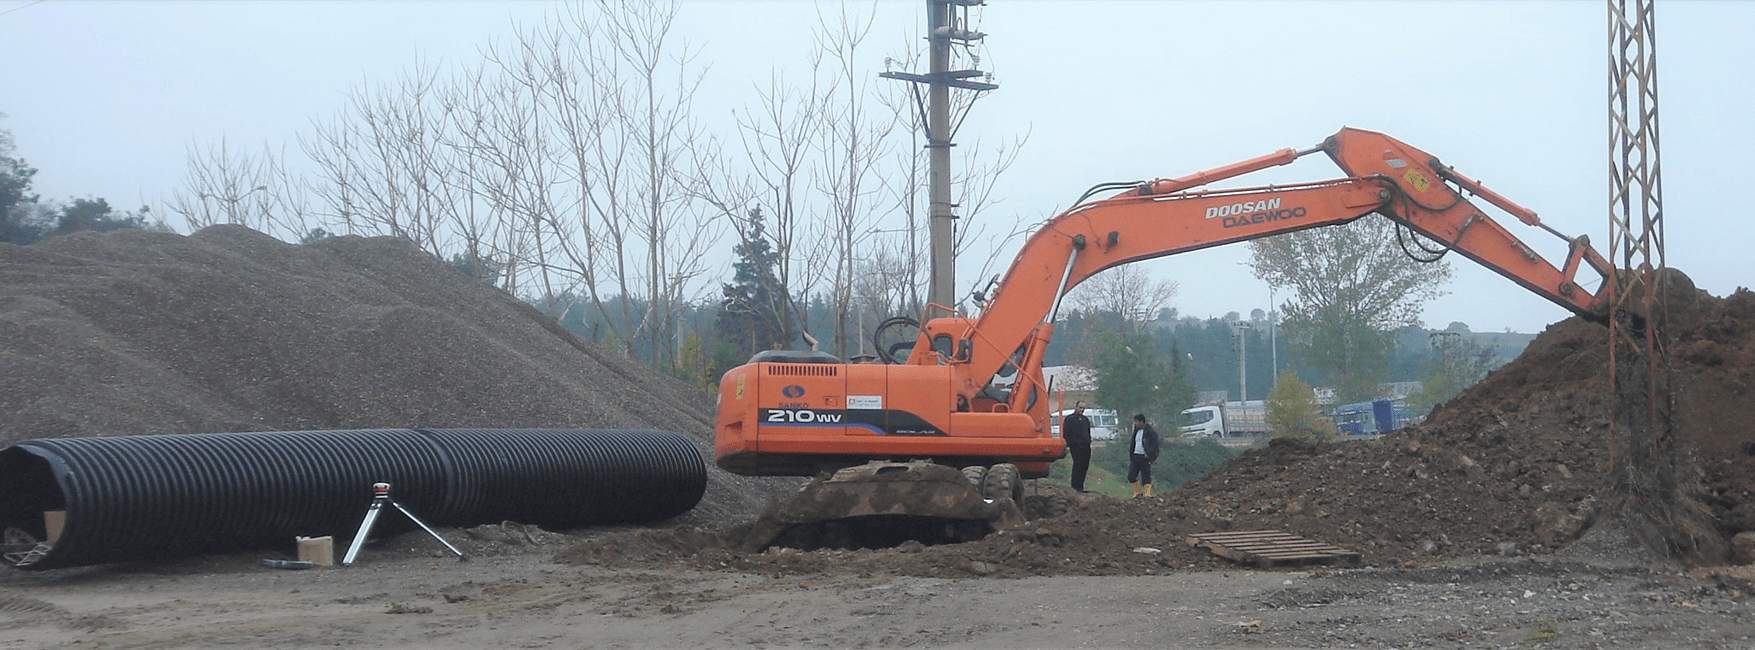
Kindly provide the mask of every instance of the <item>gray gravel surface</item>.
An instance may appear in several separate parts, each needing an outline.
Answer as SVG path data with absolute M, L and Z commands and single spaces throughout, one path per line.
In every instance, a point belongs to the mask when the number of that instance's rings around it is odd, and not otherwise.
M 688 434 L 710 459 L 713 404 L 711 395 L 581 339 L 506 292 L 475 282 L 402 239 L 341 237 L 295 246 L 239 226 L 215 226 L 188 236 L 138 231 L 74 234 L 23 247 L 0 243 L 0 397 L 0 445 L 33 438 L 184 433 L 389 428 L 651 428 Z M 684 522 L 713 523 L 735 521 L 791 488 L 792 482 L 735 477 L 710 466 L 709 496 Z

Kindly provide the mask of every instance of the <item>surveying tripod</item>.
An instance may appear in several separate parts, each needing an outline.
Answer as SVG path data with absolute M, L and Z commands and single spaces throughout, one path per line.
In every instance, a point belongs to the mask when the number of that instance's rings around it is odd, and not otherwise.
M 356 558 L 385 504 L 390 505 L 403 514 L 459 557 L 459 561 L 466 561 L 467 557 L 407 509 L 389 497 L 390 483 L 378 482 L 372 485 L 373 498 L 360 528 L 343 559 L 342 566 L 351 566 Z

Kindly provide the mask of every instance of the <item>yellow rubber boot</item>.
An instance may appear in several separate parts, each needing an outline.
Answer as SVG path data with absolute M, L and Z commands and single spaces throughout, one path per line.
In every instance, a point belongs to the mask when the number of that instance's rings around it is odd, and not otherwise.
M 1144 484 L 1143 491 L 1143 495 L 1149 498 L 1153 496 L 1153 488 L 1152 484 Z
M 1132 486 L 1133 493 L 1132 496 L 1134 498 L 1139 498 L 1141 495 L 1141 484 L 1138 482 L 1133 482 L 1129 484 Z

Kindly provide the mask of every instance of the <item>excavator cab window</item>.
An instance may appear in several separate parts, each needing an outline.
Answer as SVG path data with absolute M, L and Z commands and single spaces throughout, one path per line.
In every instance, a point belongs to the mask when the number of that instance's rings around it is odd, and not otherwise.
M 939 334 L 933 337 L 932 344 L 932 348 L 943 360 L 948 360 L 952 357 L 953 339 L 947 334 Z
M 996 377 L 1001 378 L 1005 378 L 1013 376 L 1018 371 L 1018 364 L 1022 363 L 1027 350 L 1027 345 L 1021 345 L 1009 358 L 996 373 Z
M 1008 404 L 1011 398 L 1011 386 L 1007 384 L 1001 384 L 997 382 L 990 382 L 977 393 L 974 401 L 975 411 L 980 412 L 991 412 L 995 410 L 993 406 Z

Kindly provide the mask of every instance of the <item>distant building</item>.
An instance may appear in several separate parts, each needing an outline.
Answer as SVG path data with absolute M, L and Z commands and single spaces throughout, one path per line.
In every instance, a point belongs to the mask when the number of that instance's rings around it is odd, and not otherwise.
M 1380 385 L 1379 394 L 1381 398 L 1396 401 L 1404 400 L 1409 396 L 1423 391 L 1423 384 L 1419 381 L 1407 381 L 1405 382 L 1393 382 Z
M 1087 367 L 1073 365 L 1043 366 L 1044 380 L 1050 389 L 1053 409 L 1070 408 L 1071 404 L 1081 400 L 1094 405 L 1097 385 L 1095 372 Z

